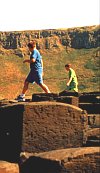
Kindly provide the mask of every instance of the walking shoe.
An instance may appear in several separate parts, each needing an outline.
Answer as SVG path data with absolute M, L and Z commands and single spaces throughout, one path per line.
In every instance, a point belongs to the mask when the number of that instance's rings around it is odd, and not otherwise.
M 25 102 L 25 97 L 24 97 L 20 95 L 15 99 L 19 102 L 22 102 L 20 101 Z

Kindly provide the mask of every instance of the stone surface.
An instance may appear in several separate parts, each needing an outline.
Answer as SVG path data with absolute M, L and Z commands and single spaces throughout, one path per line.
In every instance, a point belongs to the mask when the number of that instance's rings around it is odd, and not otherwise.
M 100 128 L 92 128 L 87 131 L 87 135 L 88 137 L 92 137 L 100 139 Z
M 32 100 L 33 102 L 48 101 L 52 101 L 64 103 L 70 104 L 78 107 L 79 106 L 79 102 L 78 93 L 74 92 L 68 92 L 64 91 L 58 94 L 54 93 L 50 93 L 46 94 L 45 93 L 33 94 L 32 96 Z
M 84 135 L 88 125 L 88 117 L 86 113 L 81 109 L 75 106 L 73 106 L 69 104 L 60 103 L 56 102 L 48 102 L 44 101 L 46 102 L 35 102 L 15 103 L 3 106 L 0 109 L 0 158 L 1 160 L 14 161 L 18 161 L 19 157 L 21 151 L 34 152 L 50 151 L 51 150 L 72 147 L 78 147 L 83 145 L 85 139 L 85 135 Z
M 0 173 L 19 173 L 19 165 L 16 163 L 12 163 L 4 161 L 0 161 Z
M 86 134 L 87 138 L 86 142 L 86 146 L 100 146 L 100 128 L 92 128 L 88 130 Z
M 31 173 L 35 172 L 38 173 L 81 173 L 85 172 L 90 173 L 99 173 L 100 167 L 99 161 L 100 159 L 99 151 L 100 151 L 99 147 L 84 147 L 82 148 L 75 148 L 56 150 L 37 154 L 33 154 L 33 157 L 32 154 L 24 153 L 24 157 L 26 157 L 26 160 L 23 161 L 21 165 L 21 173 L 27 173 L 28 170 Z
M 81 93 L 80 97 L 79 98 L 79 107 L 84 110 L 86 110 L 88 114 L 100 114 L 100 92 L 91 92 L 87 93 Z
M 36 152 L 47 151 L 51 150 L 64 148 L 69 147 L 76 147 L 81 146 L 83 145 L 84 137 L 84 132 L 87 128 L 87 116 L 86 112 L 85 112 L 79 108 L 68 104 L 53 102 L 48 102 L 44 101 L 46 102 L 35 102 L 29 103 L 24 105 L 23 122 L 23 126 L 22 149 L 23 151 L 32 152 Z
M 93 127 L 96 128 L 94 127 L 100 128 L 100 114 L 88 114 L 88 122 L 89 126 L 93 128 Z
M 79 107 L 84 110 L 86 110 L 88 114 L 99 114 L 100 112 L 100 103 L 79 103 Z
M 87 92 L 89 93 L 84 92 L 83 94 L 82 92 L 79 98 L 79 102 L 82 103 L 100 103 L 100 92 Z
M 24 106 L 16 103 L 17 104 L 10 104 L 0 107 L 0 160 L 4 160 L 13 162 L 17 162 L 19 159 L 19 157 L 21 149 L 22 136 L 23 120 L 23 116 Z
M 78 97 L 74 96 L 61 95 L 53 94 L 47 95 L 43 93 L 41 98 L 39 94 L 37 99 L 45 99 L 40 102 L 32 102 L 31 98 L 27 98 L 26 103 L 16 103 L 15 101 L 11 100 L 2 99 L 0 102 L 0 159 L 6 161 L 0 161 L 0 173 L 19 173 L 19 169 L 18 164 L 12 163 L 15 162 L 20 163 L 20 173 L 58 173 L 99 173 L 100 167 L 99 160 L 100 162 L 100 156 L 99 154 L 100 150 L 99 146 L 100 138 L 100 128 L 95 128 L 100 126 L 99 118 L 99 114 L 93 114 L 93 110 L 98 111 L 100 107 L 94 107 L 99 105 L 98 99 L 97 97 L 90 102 L 86 100 L 89 99 L 88 94 L 84 93 L 84 97 L 78 100 Z M 91 111 L 91 114 L 87 114 L 87 112 L 73 105 L 78 104 L 78 101 L 82 102 L 78 105 L 86 104 L 84 108 L 89 108 L 85 110 Z M 20 153 L 25 150 L 24 154 L 20 157 Z M 98 95 L 98 93 L 89 93 L 90 95 L 93 94 Z M 82 99 L 86 98 L 85 99 L 84 104 Z M 98 146 L 96 147 L 90 147 L 91 146 Z M 90 98 L 94 99 L 94 96 Z M 84 147 L 88 145 L 89 147 Z M 91 129 L 88 127 L 92 127 Z M 66 103 L 59 103 L 64 102 Z
M 65 103 L 73 105 L 78 107 L 79 105 L 79 98 L 78 97 L 70 96 L 61 96 L 57 98 L 57 102 Z

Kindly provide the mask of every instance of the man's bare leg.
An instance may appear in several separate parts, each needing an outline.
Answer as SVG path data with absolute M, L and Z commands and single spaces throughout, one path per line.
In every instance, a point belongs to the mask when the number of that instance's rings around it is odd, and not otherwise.
M 46 92 L 44 93 L 51 93 L 48 87 L 43 83 L 38 85 Z
M 25 81 L 24 84 L 23 90 L 22 91 L 23 96 L 24 95 L 28 89 L 29 82 L 27 81 Z

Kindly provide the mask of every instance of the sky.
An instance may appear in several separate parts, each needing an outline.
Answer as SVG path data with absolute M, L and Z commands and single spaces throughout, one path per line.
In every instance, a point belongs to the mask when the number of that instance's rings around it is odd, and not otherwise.
M 14 31 L 31 30 L 52 29 L 66 28 L 79 27 L 86 26 L 99 25 L 100 23 L 100 7 L 99 9 L 100 4 L 100 0 L 0 0 L 0 31 Z

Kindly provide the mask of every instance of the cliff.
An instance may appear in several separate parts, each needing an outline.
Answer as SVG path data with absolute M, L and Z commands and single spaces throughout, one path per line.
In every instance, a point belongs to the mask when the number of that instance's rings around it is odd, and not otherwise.
M 99 35 L 100 29 L 99 31 L 99 26 L 88 26 L 86 27 L 73 28 L 63 29 L 54 29 L 42 30 L 26 31 L 22 31 L 16 32 L 18 31 L 12 32 L 0 32 L 0 48 L 9 49 L 14 49 L 25 48 L 29 40 L 31 40 L 35 39 L 37 42 L 37 48 L 40 49 L 44 49 L 59 48 L 62 46 L 70 47 L 73 48 L 77 49 L 86 48 L 95 48 L 100 46 L 99 41 Z M 22 52 L 16 52 L 14 53 L 24 56 L 20 53 Z

